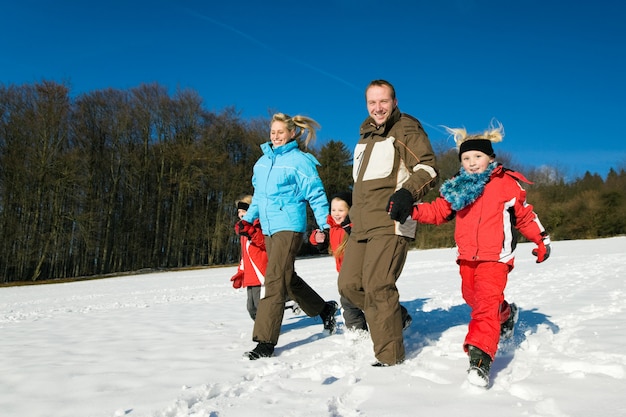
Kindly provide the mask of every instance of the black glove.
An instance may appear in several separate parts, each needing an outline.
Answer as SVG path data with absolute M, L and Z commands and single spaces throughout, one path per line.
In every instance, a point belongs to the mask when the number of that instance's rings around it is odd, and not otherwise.
M 404 224 L 406 220 L 411 214 L 414 202 L 411 192 L 403 188 L 399 188 L 390 198 L 386 209 L 392 219 L 401 223 Z

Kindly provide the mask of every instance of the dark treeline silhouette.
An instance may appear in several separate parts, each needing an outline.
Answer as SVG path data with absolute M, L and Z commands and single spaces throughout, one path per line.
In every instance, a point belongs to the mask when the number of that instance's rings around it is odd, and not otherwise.
M 30 281 L 99 275 L 147 269 L 229 264 L 238 261 L 239 241 L 232 228 L 236 218 L 235 200 L 243 194 L 252 192 L 250 180 L 253 166 L 261 154 L 259 145 L 269 138 L 269 119 L 244 121 L 232 107 L 217 115 L 202 108 L 202 98 L 192 91 L 181 91 L 170 97 L 165 88 L 156 84 L 145 85 L 126 91 L 110 89 L 88 93 L 72 99 L 67 85 L 43 81 L 34 85 L 0 86 L 0 264 L 0 282 Z M 349 167 L 352 155 L 341 142 L 329 142 L 320 152 L 328 161 L 325 175 L 344 179 L 328 182 L 329 191 L 343 189 L 350 184 Z
M 180 91 L 171 96 L 163 86 L 152 83 L 128 90 L 105 89 L 72 97 L 66 85 L 47 80 L 30 85 L 0 85 L 0 283 L 96 276 L 148 269 L 160 269 L 231 264 L 239 259 L 239 242 L 232 229 L 236 218 L 235 200 L 243 194 L 252 192 L 250 181 L 254 164 L 260 155 L 259 145 L 268 140 L 269 119 L 243 120 L 234 108 L 228 108 L 217 114 L 203 109 L 202 98 L 192 90 Z M 554 239 L 594 238 L 626 233 L 626 175 L 623 169 L 618 173 L 611 170 L 605 182 L 599 175 L 589 175 L 568 184 L 555 173 L 537 170 L 524 171 L 536 184 L 527 187 L 529 196 Z M 342 142 L 331 140 L 318 149 L 309 149 L 321 161 L 320 174 L 329 195 L 351 187 L 352 153 Z M 416 248 L 453 246 L 452 225 L 438 227 L 420 226 Z M 455 151 L 438 152 L 443 178 L 448 178 L 459 169 Z M 431 200 L 438 194 L 434 189 L 428 196 Z

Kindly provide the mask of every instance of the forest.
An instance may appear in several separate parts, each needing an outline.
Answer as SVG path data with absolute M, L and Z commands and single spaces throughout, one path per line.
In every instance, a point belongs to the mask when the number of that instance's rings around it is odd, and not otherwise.
M 191 89 L 171 94 L 160 84 L 144 84 L 128 90 L 106 89 L 73 96 L 68 85 L 46 80 L 26 85 L 0 85 L 0 284 L 27 283 L 153 270 L 237 264 L 239 257 L 239 240 L 232 229 L 237 218 L 235 201 L 244 194 L 252 193 L 251 184 L 252 167 L 261 154 L 260 144 L 268 140 L 269 118 L 244 120 L 235 108 L 227 108 L 218 113 L 207 111 L 200 96 Z M 520 166 L 507 155 L 498 155 L 498 160 L 508 167 L 522 172 L 534 183 L 526 186 L 528 198 L 553 240 L 588 239 L 626 234 L 626 167 L 611 169 L 605 177 L 587 172 L 583 177 L 568 181 L 555 169 Z M 340 141 L 331 140 L 309 150 L 321 163 L 319 171 L 328 195 L 351 188 L 352 150 Z M 439 227 L 420 224 L 414 248 L 453 247 L 453 226 L 453 222 Z M 449 178 L 459 170 L 457 152 L 435 144 L 441 179 Z M 428 201 L 438 196 L 437 186 L 424 199 Z M 301 250 L 303 255 L 313 253 L 306 243 Z

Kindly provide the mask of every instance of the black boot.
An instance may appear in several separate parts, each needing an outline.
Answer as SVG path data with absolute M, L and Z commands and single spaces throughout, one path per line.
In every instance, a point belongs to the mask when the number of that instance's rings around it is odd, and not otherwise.
M 331 335 L 335 332 L 336 326 L 336 322 L 335 315 L 338 309 L 338 304 L 334 301 L 327 301 L 324 308 L 320 314 L 320 316 L 323 322 L 324 330 L 328 331 Z
M 401 305 L 400 307 L 401 309 L 403 331 L 406 330 L 410 326 L 412 322 L 412 318 L 405 307 Z
M 511 338 L 514 332 L 514 327 L 517 321 L 519 315 L 519 311 L 517 306 L 513 303 L 509 304 L 510 309 L 510 313 L 509 317 L 506 321 L 501 324 L 501 332 L 500 337 L 505 340 Z
M 246 356 L 251 360 L 255 360 L 259 359 L 263 357 L 271 357 L 273 354 L 275 345 L 271 343 L 261 342 L 251 351 L 245 352 L 245 356 Z
M 488 387 L 489 381 L 490 366 L 492 361 L 490 356 L 475 346 L 468 345 L 468 351 L 470 363 L 468 371 L 468 380 L 471 384 L 483 387 Z

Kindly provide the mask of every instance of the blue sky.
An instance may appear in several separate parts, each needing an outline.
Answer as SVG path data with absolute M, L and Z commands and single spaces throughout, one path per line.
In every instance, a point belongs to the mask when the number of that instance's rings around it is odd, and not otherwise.
M 626 116 L 626 4 L 613 0 L 586 2 L 537 0 L 517 1 L 496 0 L 378 1 L 365 0 L 239 1 L 210 2 L 202 0 L 150 1 L 115 0 L 106 2 L 25 0 L 18 2 L 3 1 L 0 16 L 0 84 L 31 84 L 45 79 L 69 83 L 73 95 L 108 88 L 130 89 L 144 83 L 158 82 L 173 93 L 178 89 L 195 89 L 203 99 L 205 108 L 218 112 L 231 105 L 241 112 L 242 118 L 266 117 L 274 111 L 308 115 L 322 124 L 319 141 L 340 140 L 352 148 L 358 138 L 358 127 L 367 115 L 363 89 L 372 79 L 383 78 L 395 84 L 401 110 L 420 118 L 436 147 L 454 147 L 441 125 L 466 128 L 472 132 L 485 130 L 494 117 L 504 125 L 506 136 L 495 152 L 509 154 L 516 163 L 531 167 L 550 165 L 572 178 L 589 171 L 605 176 L 610 167 L 626 169 L 626 142 L 623 138 Z

